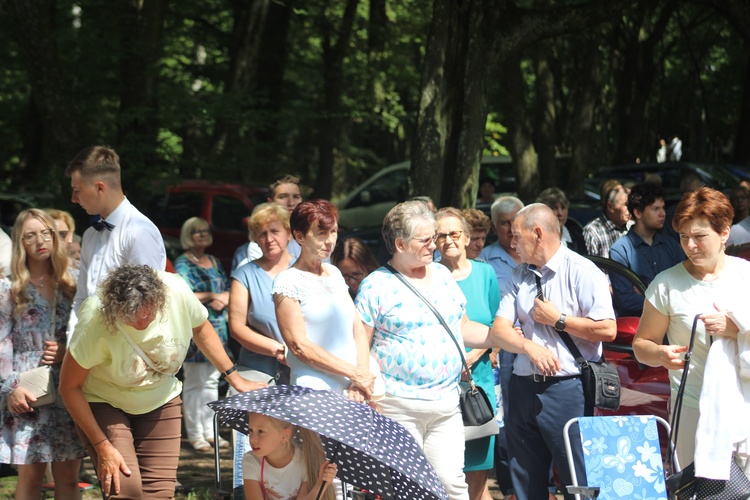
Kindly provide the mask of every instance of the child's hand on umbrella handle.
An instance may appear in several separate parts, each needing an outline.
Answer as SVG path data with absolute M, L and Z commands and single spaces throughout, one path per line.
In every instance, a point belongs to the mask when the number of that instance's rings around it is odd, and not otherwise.
M 336 476 L 337 472 L 337 465 L 327 460 L 321 465 L 319 473 L 319 479 L 325 482 L 325 484 L 330 484 Z

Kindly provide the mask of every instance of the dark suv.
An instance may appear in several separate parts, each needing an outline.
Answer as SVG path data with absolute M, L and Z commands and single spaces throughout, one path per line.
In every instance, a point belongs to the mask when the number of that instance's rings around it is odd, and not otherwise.
M 739 184 L 741 178 L 724 165 L 694 162 L 667 162 L 665 163 L 646 163 L 598 167 L 584 182 L 587 191 L 597 193 L 602 183 L 608 179 L 618 179 L 622 182 L 633 182 L 638 183 L 646 181 L 648 176 L 658 176 L 666 193 L 665 204 L 670 205 L 679 201 L 682 196 L 680 185 L 682 178 L 689 173 L 697 176 L 703 185 L 716 189 L 728 194 L 731 189 Z
M 203 218 L 209 222 L 213 237 L 213 244 L 207 251 L 217 257 L 225 268 L 226 273 L 230 272 L 232 259 L 235 249 L 248 241 L 246 219 L 256 205 L 267 200 L 267 189 L 243 185 L 191 180 L 187 180 L 166 188 L 166 192 L 153 198 L 150 202 L 147 211 L 148 215 L 160 230 L 164 237 L 169 259 L 175 259 L 182 251 L 179 241 L 182 224 L 189 218 L 195 216 Z

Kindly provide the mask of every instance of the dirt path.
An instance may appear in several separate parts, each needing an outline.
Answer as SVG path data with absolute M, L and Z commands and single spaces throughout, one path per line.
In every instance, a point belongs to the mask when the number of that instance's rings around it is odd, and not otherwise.
M 178 468 L 178 480 L 186 490 L 185 492 L 178 492 L 175 497 L 176 500 L 206 500 L 214 498 L 211 492 L 215 484 L 215 471 L 213 451 L 209 452 L 197 452 L 191 447 L 186 438 L 182 438 L 180 460 Z M 224 449 L 220 451 L 221 473 L 221 485 L 226 490 L 230 490 L 232 483 L 232 449 Z M 490 494 L 494 500 L 500 500 L 504 498 L 498 488 L 492 471 L 489 482 Z M 86 459 L 84 466 L 89 474 L 93 473 L 91 462 Z M 222 431 L 222 435 L 226 440 L 231 438 L 230 432 Z M 101 498 L 95 495 L 91 496 L 87 495 L 86 498 Z M 563 497 L 558 495 L 559 500 Z

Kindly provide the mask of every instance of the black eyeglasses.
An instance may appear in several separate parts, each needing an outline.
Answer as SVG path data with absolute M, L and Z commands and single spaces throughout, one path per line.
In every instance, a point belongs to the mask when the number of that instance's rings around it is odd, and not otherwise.
M 352 280 L 356 281 L 360 281 L 364 278 L 364 273 L 362 272 L 353 272 L 355 273 L 346 274 L 342 274 L 343 278 L 347 281 Z
M 210 235 L 211 233 L 210 229 L 197 229 L 191 231 L 191 235 Z
M 441 243 L 445 241 L 448 236 L 450 236 L 451 240 L 455 241 L 459 239 L 463 233 L 463 231 L 452 231 L 448 233 L 438 233 L 436 236 L 436 241 Z

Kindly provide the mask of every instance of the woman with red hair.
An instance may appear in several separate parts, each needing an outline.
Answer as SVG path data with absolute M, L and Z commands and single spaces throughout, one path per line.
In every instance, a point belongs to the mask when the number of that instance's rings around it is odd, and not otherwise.
M 338 233 L 338 212 L 334 205 L 324 200 L 311 200 L 299 204 L 292 213 L 290 223 L 293 237 L 301 246 L 300 256 L 290 269 L 282 272 L 275 279 L 272 289 L 279 328 L 288 350 L 287 362 L 291 370 L 291 383 L 320 390 L 331 390 L 346 394 L 349 398 L 359 401 L 367 400 L 373 391 L 374 377 L 369 370 L 369 343 L 341 272 L 335 266 L 325 263 L 335 247 Z
M 724 254 L 734 213 L 731 204 L 724 194 L 711 188 L 703 187 L 695 191 L 686 193 L 677 207 L 672 223 L 674 229 L 679 233 L 681 245 L 687 257 L 685 261 L 658 274 L 646 290 L 644 307 L 633 347 L 637 360 L 651 366 L 663 366 L 669 370 L 673 407 L 675 397 L 680 387 L 685 353 L 689 345 L 693 321 L 696 314 L 700 314 L 690 367 L 685 384 L 680 420 L 680 430 L 676 447 L 680 463 L 684 466 L 693 461 L 696 444 L 696 431 L 700 414 L 699 401 L 704 380 L 704 371 L 711 341 L 708 336 L 724 336 L 736 338 L 739 330 L 731 312 L 746 309 L 746 300 L 741 291 L 745 290 L 750 279 L 750 262 Z M 668 341 L 664 343 L 665 331 Z

